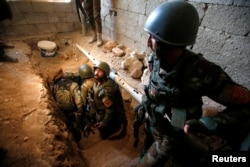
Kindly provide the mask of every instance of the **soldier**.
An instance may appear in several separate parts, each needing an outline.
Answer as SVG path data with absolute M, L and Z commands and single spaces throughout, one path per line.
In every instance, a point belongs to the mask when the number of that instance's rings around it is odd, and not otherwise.
M 96 81 L 96 80 L 94 77 L 93 71 L 91 67 L 87 64 L 82 64 L 79 68 L 79 74 L 81 78 L 81 88 L 80 86 L 82 100 L 83 102 L 83 109 L 84 109 L 81 121 L 82 128 L 84 137 L 88 137 L 90 133 L 94 133 L 94 130 L 88 126 L 89 122 L 89 109 L 90 107 L 87 99 L 88 95 L 88 92 Z
M 53 86 L 53 91 L 55 99 L 58 105 L 61 110 L 65 115 L 67 119 L 66 123 L 69 129 L 72 133 L 76 142 L 80 141 L 81 137 L 81 131 L 82 127 L 80 119 L 81 115 L 83 115 L 83 101 L 80 92 L 79 84 L 75 81 L 74 73 L 64 73 L 63 77 L 56 80 Z
M 12 14 L 11 9 L 9 3 L 5 0 L 0 0 L 0 10 L 1 12 L 0 17 L 0 21 L 2 21 L 6 19 L 7 19 L 11 20 L 12 18 Z M 18 62 L 18 59 L 14 58 L 11 57 L 5 54 L 5 50 L 3 49 L 13 48 L 13 46 L 10 46 L 3 43 L 5 42 L 0 41 L 0 62 Z
M 141 157 L 134 159 L 130 165 L 139 167 L 160 166 L 164 166 L 164 162 L 173 163 L 169 166 L 200 166 L 200 160 L 201 156 L 205 156 L 208 152 L 217 150 L 219 148 L 200 145 L 198 139 L 190 137 L 199 132 L 209 135 L 215 133 L 225 140 L 232 150 L 244 150 L 249 149 L 249 140 L 246 139 L 250 129 L 250 114 L 249 110 L 250 98 L 250 94 L 248 89 L 236 83 L 225 73 L 221 67 L 203 58 L 201 54 L 196 54 L 186 48 L 185 46 L 194 45 L 199 25 L 199 17 L 197 11 L 192 5 L 185 1 L 167 1 L 155 8 L 149 16 L 145 25 L 144 30 L 149 33 L 148 45 L 153 52 L 152 67 L 149 84 L 145 89 L 145 94 L 142 99 L 142 107 L 138 113 L 147 113 L 148 117 L 146 120 L 145 132 L 146 132 L 143 151 Z M 202 96 L 206 96 L 227 107 L 223 112 L 219 112 L 212 116 L 202 116 Z M 223 146 L 224 140 L 218 145 Z M 144 118 L 143 115 L 138 117 Z
M 88 108 L 87 105 L 87 97 L 89 89 L 91 88 L 96 80 L 94 77 L 92 68 L 88 65 L 86 64 L 84 64 L 79 67 L 79 74 L 82 80 L 81 89 L 81 94 L 83 102 L 83 104 L 84 108 Z
M 112 80 L 108 77 L 110 72 L 110 68 L 108 64 L 104 62 L 98 62 L 94 67 L 94 76 L 97 81 L 94 84 L 90 90 L 88 95 L 88 99 L 90 106 L 89 116 L 93 123 L 94 121 L 95 123 L 95 127 L 97 127 L 99 131 L 101 139 L 105 139 L 107 138 L 111 135 L 118 131 L 126 120 L 125 119 L 125 113 L 123 105 L 121 96 L 118 85 Z
M 96 44 L 98 47 L 102 45 L 103 44 L 102 35 L 102 30 L 101 13 L 101 0 L 82 0 L 83 2 L 84 9 L 87 16 L 87 20 L 90 24 L 91 28 L 91 32 L 92 36 L 89 42 L 89 43 L 93 43 L 93 42 L 97 41 L 97 44 Z

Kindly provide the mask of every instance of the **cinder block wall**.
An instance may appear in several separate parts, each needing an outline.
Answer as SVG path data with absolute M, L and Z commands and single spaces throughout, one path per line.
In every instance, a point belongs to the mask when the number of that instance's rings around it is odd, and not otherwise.
M 200 25 L 196 43 L 193 48 L 193 51 L 202 53 L 208 59 L 222 66 L 225 70 L 234 80 L 250 89 L 250 34 L 250 0 L 189 0 L 198 10 L 200 18 Z M 48 33 L 67 32 L 81 30 L 81 25 L 78 19 L 74 0 L 70 3 L 58 3 L 38 2 L 35 0 L 20 0 L 16 1 L 10 1 L 12 11 L 14 16 L 12 21 L 5 21 L 4 26 L 5 34 L 18 35 L 32 35 Z M 147 51 L 146 43 L 148 35 L 144 32 L 143 28 L 147 17 L 154 8 L 166 0 L 101 0 L 102 4 L 102 11 L 103 34 L 106 39 L 113 39 L 133 49 L 140 51 Z M 110 8 L 118 12 L 116 17 L 108 15 Z
M 77 13 L 74 1 L 69 3 L 51 2 L 44 2 L 36 0 L 20 0 L 14 1 L 10 0 L 9 2 L 13 14 L 13 18 L 11 21 L 5 20 L 3 24 L 4 24 L 4 28 L 0 28 L 2 32 L 8 35 L 32 35 L 48 33 L 69 32 L 81 29 L 81 25 L 77 15 Z
M 197 8 L 200 18 L 200 26 L 196 43 L 193 47 L 193 51 L 201 53 L 209 60 L 218 64 L 223 67 L 228 74 L 232 77 L 232 79 L 250 89 L 250 34 L 249 36 L 250 28 L 250 0 L 190 0 L 188 1 Z M 102 0 L 103 31 L 105 35 L 114 39 L 130 47 L 141 51 L 147 49 L 146 43 L 148 35 L 144 32 L 143 28 L 147 17 L 154 8 L 166 0 Z M 107 15 L 110 8 L 117 11 L 117 16 L 115 17 Z

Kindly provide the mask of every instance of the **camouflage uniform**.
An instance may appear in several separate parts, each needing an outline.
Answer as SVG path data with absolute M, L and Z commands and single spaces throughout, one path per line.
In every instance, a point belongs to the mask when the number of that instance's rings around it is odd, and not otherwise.
M 122 101 L 120 100 L 118 101 L 119 97 L 121 100 L 121 96 L 117 96 L 117 92 L 118 94 L 119 92 L 118 86 L 110 79 L 106 79 L 108 80 L 104 83 L 100 85 L 99 85 L 97 81 L 90 90 L 88 96 L 90 107 L 89 115 L 91 119 L 95 120 L 98 125 L 98 122 L 102 122 L 105 126 L 98 129 L 100 133 L 100 138 L 104 139 L 108 137 L 120 129 L 122 123 L 121 119 L 125 119 L 123 114 L 125 114 Z
M 81 86 L 81 94 L 83 102 L 83 104 L 86 108 L 87 104 L 87 100 L 88 92 L 95 82 L 95 78 L 87 78 L 86 80 L 85 78 Z
M 74 82 L 74 80 L 70 78 L 64 78 L 57 80 L 54 86 L 54 92 L 55 98 L 58 104 L 59 108 L 67 114 L 77 111 L 82 111 L 83 104 L 81 95 L 80 94 L 79 86 L 78 83 Z
M 101 0 L 83 0 L 84 5 L 84 9 L 87 15 L 87 20 L 90 24 L 92 28 L 92 29 L 96 31 L 96 33 L 102 33 L 102 29 L 101 14 Z
M 150 78 L 150 82 L 143 98 L 143 106 L 149 116 L 146 125 L 146 130 L 145 150 L 148 150 L 142 158 L 137 166 L 151 166 L 157 163 L 162 163 L 161 159 L 169 157 L 169 155 L 175 154 L 181 157 L 181 153 L 185 156 L 191 155 L 188 160 L 193 162 L 193 158 L 197 158 L 191 152 L 189 146 L 185 144 L 185 138 L 182 131 L 179 127 L 175 127 L 173 117 L 179 112 L 183 112 L 185 115 L 183 126 L 186 120 L 199 119 L 202 115 L 202 96 L 207 96 L 216 101 L 228 107 L 225 111 L 213 116 L 212 118 L 217 124 L 217 131 L 224 137 L 225 137 L 234 149 L 238 149 L 242 141 L 250 129 L 250 114 L 249 110 L 250 96 L 248 90 L 232 81 L 230 77 L 218 66 L 208 61 L 201 56 L 186 50 L 184 54 L 172 71 L 168 72 L 160 68 L 158 59 L 154 55 L 153 68 Z M 173 152 L 173 150 L 180 148 L 181 152 Z M 230 137 L 236 135 L 237 135 L 237 139 Z M 185 147 L 187 151 L 185 152 Z
M 57 103 L 59 107 L 64 113 L 67 119 L 66 123 L 68 127 L 68 128 L 72 133 L 74 137 L 75 140 L 78 141 L 81 139 L 81 127 L 78 115 L 81 115 L 83 110 L 83 103 L 82 98 L 80 92 L 78 83 L 74 81 L 74 79 L 70 77 L 63 77 L 65 78 L 58 79 L 55 83 L 53 89 L 54 96 Z

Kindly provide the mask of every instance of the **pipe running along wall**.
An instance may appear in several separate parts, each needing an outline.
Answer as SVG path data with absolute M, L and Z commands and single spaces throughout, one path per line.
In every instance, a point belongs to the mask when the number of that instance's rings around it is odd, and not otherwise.
M 137 90 L 132 87 L 123 80 L 115 71 L 111 69 L 111 71 L 109 75 L 110 78 L 116 82 L 119 86 L 125 90 L 139 103 L 141 103 L 142 99 L 142 94 Z M 79 45 L 77 44 L 75 44 L 78 49 L 79 49 L 81 53 L 87 57 L 93 64 L 95 64 L 99 61 L 92 56 L 92 55 Z

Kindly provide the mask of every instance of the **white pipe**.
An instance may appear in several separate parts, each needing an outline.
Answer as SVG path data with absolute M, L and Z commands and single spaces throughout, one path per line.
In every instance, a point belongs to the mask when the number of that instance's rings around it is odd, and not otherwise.
M 125 82 L 117 73 L 112 70 L 111 71 L 109 75 L 109 77 L 113 80 L 121 87 L 125 90 L 139 103 L 141 103 L 142 99 L 142 94 L 138 91 Z M 79 45 L 77 44 L 75 44 L 78 49 L 94 64 L 95 64 L 99 61 L 97 60 L 88 52 Z
M 142 94 L 140 92 L 133 88 L 124 81 L 118 74 L 113 71 L 111 71 L 109 77 L 113 80 L 120 86 L 124 89 L 139 103 L 141 103 L 142 99 Z
M 78 49 L 90 60 L 93 64 L 95 64 L 99 61 L 97 60 L 88 52 L 79 45 L 77 44 L 75 44 Z

